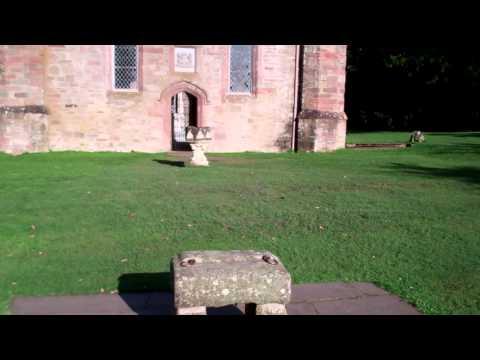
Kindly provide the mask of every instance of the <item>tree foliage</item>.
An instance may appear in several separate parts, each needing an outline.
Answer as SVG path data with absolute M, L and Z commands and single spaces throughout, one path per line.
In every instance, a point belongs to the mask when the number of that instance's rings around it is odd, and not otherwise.
M 476 49 L 460 48 L 455 49 L 433 48 L 378 48 L 350 46 L 348 52 L 346 101 L 346 110 L 350 120 L 350 130 L 410 130 L 419 129 L 428 131 L 437 130 L 468 130 L 479 129 L 480 106 L 477 101 L 480 91 L 480 57 Z

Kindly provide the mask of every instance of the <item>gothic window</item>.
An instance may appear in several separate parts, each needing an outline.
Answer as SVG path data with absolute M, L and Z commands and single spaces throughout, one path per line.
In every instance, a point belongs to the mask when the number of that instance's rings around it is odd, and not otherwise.
M 230 47 L 229 88 L 230 93 L 248 94 L 252 93 L 253 83 L 253 50 L 254 46 L 250 45 L 233 45 Z
M 138 45 L 114 45 L 113 50 L 113 88 L 116 90 L 138 90 Z

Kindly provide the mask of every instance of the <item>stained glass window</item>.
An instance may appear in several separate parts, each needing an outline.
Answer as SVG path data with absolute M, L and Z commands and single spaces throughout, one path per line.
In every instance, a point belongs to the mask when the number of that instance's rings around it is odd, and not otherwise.
M 251 93 L 253 84 L 252 77 L 253 50 L 253 46 L 249 45 L 232 45 L 230 49 L 230 80 L 229 89 L 231 93 Z

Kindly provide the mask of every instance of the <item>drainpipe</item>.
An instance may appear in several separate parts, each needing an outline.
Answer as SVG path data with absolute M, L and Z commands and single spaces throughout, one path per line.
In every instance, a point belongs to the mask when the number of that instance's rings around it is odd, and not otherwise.
M 292 135 L 291 150 L 294 151 L 296 150 L 296 142 L 297 128 L 298 106 L 299 82 L 300 60 L 300 45 L 295 45 L 295 67 L 294 90 L 294 99 L 292 119 Z

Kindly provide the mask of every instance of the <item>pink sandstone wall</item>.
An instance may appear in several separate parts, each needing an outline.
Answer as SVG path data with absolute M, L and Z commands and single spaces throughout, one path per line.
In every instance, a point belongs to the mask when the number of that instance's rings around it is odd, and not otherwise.
M 346 124 L 347 118 L 344 112 L 344 98 L 345 92 L 347 49 L 347 45 L 305 45 L 304 51 L 301 112 L 299 124 L 299 146 L 301 150 L 318 151 L 329 151 L 344 148 L 346 139 Z
M 140 45 L 140 91 L 128 93 L 113 91 L 111 87 L 111 45 L 0 45 L 0 65 L 6 69 L 0 77 L 0 151 L 15 152 L 27 151 L 68 150 L 91 151 L 123 151 L 158 152 L 171 150 L 170 98 L 177 92 L 185 90 L 198 97 L 200 126 L 212 126 L 214 139 L 208 149 L 213 152 L 260 151 L 282 151 L 290 148 L 295 76 L 295 45 L 258 45 L 255 51 L 255 92 L 249 96 L 228 94 L 228 45 L 195 45 L 197 64 L 196 73 L 175 73 L 173 67 L 173 45 Z M 305 46 L 305 62 L 303 110 L 343 113 L 344 68 L 345 46 Z M 332 121 L 322 131 L 322 124 L 314 128 L 316 138 L 314 148 L 318 150 L 343 147 L 344 141 L 343 121 Z
M 43 88 L 44 84 L 44 46 L 40 45 L 0 45 L 0 65 L 3 69 L 3 73 L 0 76 L 0 106 L 10 106 L 43 105 L 43 100 L 44 92 Z
M 5 112 L 0 115 L 0 151 L 5 151 L 12 154 L 20 154 L 26 152 L 44 152 L 49 150 L 47 133 L 48 131 L 48 116 L 41 113 L 28 113 L 14 111 L 16 112 Z
M 26 152 L 48 151 L 48 118 L 44 104 L 44 46 L 40 45 L 0 45 L 0 150 L 15 154 Z
M 294 59 L 294 46 L 259 46 L 257 50 L 257 90 L 254 96 L 230 96 L 226 94 L 227 84 L 227 46 L 211 45 L 197 46 L 197 70 L 195 74 L 175 73 L 173 69 L 173 46 L 163 45 L 145 45 L 140 48 L 141 70 L 141 90 L 137 93 L 120 93 L 111 90 L 110 63 L 110 46 L 88 45 L 46 47 L 46 63 L 45 104 L 50 112 L 49 139 L 51 150 L 120 151 L 136 151 L 155 152 L 171 150 L 170 97 L 185 88 L 178 83 L 186 82 L 196 85 L 188 90 L 196 95 L 202 94 L 201 125 L 213 127 L 214 140 L 210 146 L 210 150 L 219 152 L 242 151 L 277 151 L 275 142 L 283 135 L 285 124 L 291 121 L 293 101 Z

